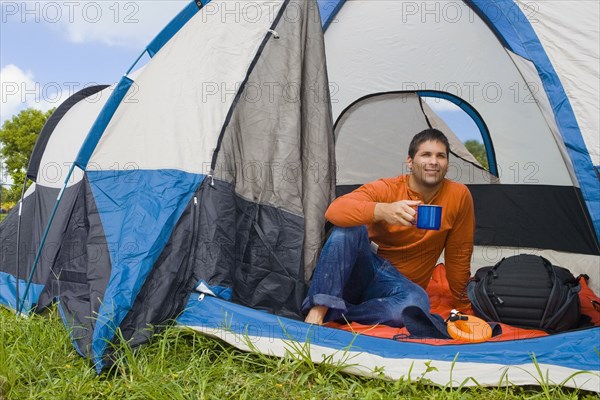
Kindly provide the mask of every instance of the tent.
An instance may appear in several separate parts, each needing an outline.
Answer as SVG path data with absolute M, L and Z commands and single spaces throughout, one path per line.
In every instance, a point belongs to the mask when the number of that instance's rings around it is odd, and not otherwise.
M 453 157 L 449 177 L 467 184 L 474 197 L 477 221 L 473 269 L 522 252 L 540 254 L 578 274 L 588 274 L 590 286 L 598 292 L 600 279 L 600 203 L 598 131 L 598 5 L 593 2 L 551 2 L 535 5 L 519 1 L 411 2 L 322 0 L 318 2 L 282 0 L 239 3 L 220 1 L 190 3 L 143 51 L 153 58 L 146 66 L 126 75 L 116 86 L 90 88 L 73 96 L 55 112 L 40 135 L 27 175 L 34 183 L 17 209 L 1 225 L 0 303 L 26 313 L 44 308 L 55 299 L 79 353 L 92 359 L 99 371 L 110 361 L 110 345 L 118 327 L 133 345 L 145 342 L 155 327 L 179 315 L 176 322 L 243 347 L 281 356 L 300 340 L 315 362 L 329 356 L 346 360 L 358 374 L 384 374 L 391 378 L 420 375 L 432 365 L 438 369 L 425 377 L 441 384 L 496 384 L 537 384 L 532 355 L 553 382 L 600 392 L 599 327 L 539 338 L 497 343 L 435 345 L 376 338 L 326 327 L 313 327 L 299 321 L 299 310 L 323 237 L 323 211 L 334 196 L 381 176 L 399 174 L 408 139 L 422 128 L 439 127 L 451 136 Z M 434 111 L 436 98 L 452 102 L 465 111 L 477 126 L 485 145 L 489 169 L 481 167 Z M 578 37 L 577 45 L 564 42 Z
M 322 27 L 315 4 L 290 0 L 283 2 L 259 2 L 242 22 L 233 17 L 224 21 L 217 15 L 198 13 L 199 6 L 191 3 L 148 47 L 153 59 L 145 66 L 127 75 L 112 88 L 90 88 L 71 97 L 44 127 L 30 166 L 30 175 L 37 183 L 24 199 L 22 211 L 11 214 L 2 228 L 2 302 L 25 313 L 42 308 L 56 299 L 79 353 L 91 357 L 100 371 L 110 356 L 109 343 L 118 327 L 134 343 L 144 342 L 152 332 L 144 329 L 147 325 L 159 325 L 181 312 L 187 296 L 201 278 L 222 289 L 222 294 L 249 306 L 296 318 L 305 292 L 304 272 L 314 264 L 323 236 L 323 214 L 334 194 L 334 149 L 327 86 Z M 280 95 L 255 97 L 255 84 L 284 83 L 284 89 L 320 87 L 325 95 L 317 98 L 300 92 L 296 99 Z M 50 185 L 52 167 L 62 165 L 58 185 Z M 216 38 L 211 46 L 197 38 L 209 33 Z M 224 88 L 222 94 L 210 92 L 216 82 Z M 318 168 L 318 180 L 310 168 Z

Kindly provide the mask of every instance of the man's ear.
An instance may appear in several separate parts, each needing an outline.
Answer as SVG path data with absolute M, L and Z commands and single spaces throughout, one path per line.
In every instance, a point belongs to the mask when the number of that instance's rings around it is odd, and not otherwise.
M 412 171 L 413 165 L 413 159 L 409 156 L 408 155 L 407 160 L 408 170 L 411 171 Z

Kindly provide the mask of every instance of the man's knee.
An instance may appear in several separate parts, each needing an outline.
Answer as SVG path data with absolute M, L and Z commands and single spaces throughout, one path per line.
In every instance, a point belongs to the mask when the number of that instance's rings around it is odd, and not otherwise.
M 361 226 L 349 227 L 334 227 L 332 230 L 328 240 L 348 240 L 352 241 L 359 240 L 364 238 L 368 238 L 368 234 L 366 226 L 362 225 Z
M 424 289 L 419 286 L 415 284 L 411 291 L 406 300 L 406 306 L 416 306 L 420 308 L 426 312 L 429 312 L 430 308 L 430 300 L 428 295 Z
M 430 307 L 430 301 L 426 291 L 416 284 L 405 292 L 398 293 L 389 299 L 388 314 L 388 320 L 386 324 L 392 326 L 403 326 L 403 313 L 405 308 L 411 306 L 416 306 L 422 309 L 424 312 L 429 313 Z
M 425 290 L 420 286 L 397 272 L 390 264 L 387 268 L 389 282 L 393 282 L 394 283 L 389 285 L 389 296 L 395 298 L 393 299 L 400 305 L 402 309 L 407 306 L 417 306 L 428 312 L 430 305 L 430 301 L 429 296 Z

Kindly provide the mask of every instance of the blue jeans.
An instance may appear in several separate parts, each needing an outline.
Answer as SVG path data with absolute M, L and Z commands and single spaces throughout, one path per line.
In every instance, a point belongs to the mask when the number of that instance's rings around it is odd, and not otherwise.
M 322 251 L 315 270 L 310 288 L 302 306 L 305 313 L 314 306 L 321 305 L 330 308 L 324 321 L 330 321 L 343 318 L 347 320 L 369 325 L 380 324 L 396 327 L 403 327 L 402 312 L 406 306 L 417 306 L 429 315 L 430 305 L 429 298 L 425 290 L 401 274 L 391 263 L 372 252 L 366 226 L 348 228 L 334 228 Z

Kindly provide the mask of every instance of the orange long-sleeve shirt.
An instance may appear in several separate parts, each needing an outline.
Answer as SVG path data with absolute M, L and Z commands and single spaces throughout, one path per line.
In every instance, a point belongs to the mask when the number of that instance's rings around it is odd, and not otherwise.
M 367 225 L 370 239 L 378 245 L 378 254 L 392 263 L 403 275 L 424 288 L 428 285 L 437 261 L 443 250 L 448 280 L 456 308 L 467 305 L 463 291 L 470 277 L 470 262 L 472 254 L 475 221 L 472 197 L 465 185 L 445 179 L 441 187 L 428 204 L 443 206 L 440 231 L 419 229 L 414 226 L 391 225 L 384 222 L 374 223 L 374 211 L 376 203 L 390 203 L 402 200 L 420 200 L 425 204 L 422 195 L 409 188 L 407 175 L 379 180 L 364 185 L 352 192 L 336 199 L 329 207 L 325 215 L 328 220 L 336 226 L 345 227 Z

